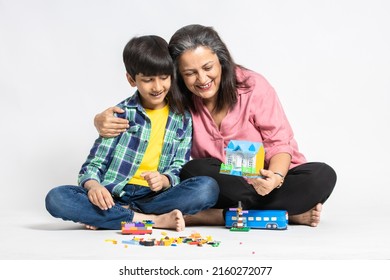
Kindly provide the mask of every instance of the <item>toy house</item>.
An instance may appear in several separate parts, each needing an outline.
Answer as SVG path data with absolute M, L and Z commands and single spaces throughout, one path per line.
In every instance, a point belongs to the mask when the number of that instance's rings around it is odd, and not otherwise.
M 259 171 L 264 167 L 264 161 L 265 153 L 263 144 L 259 142 L 255 142 L 238 140 L 231 140 L 225 149 L 226 153 L 225 162 L 221 164 L 220 173 L 238 176 L 249 177 L 260 177 Z

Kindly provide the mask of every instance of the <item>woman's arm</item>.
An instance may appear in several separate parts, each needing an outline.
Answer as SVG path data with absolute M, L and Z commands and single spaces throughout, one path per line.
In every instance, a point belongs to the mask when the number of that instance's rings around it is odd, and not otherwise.
M 119 107 L 111 107 L 96 115 L 94 119 L 94 124 L 100 136 L 107 138 L 115 137 L 129 128 L 129 124 L 128 120 L 116 117 L 114 113 L 121 113 L 125 112 Z

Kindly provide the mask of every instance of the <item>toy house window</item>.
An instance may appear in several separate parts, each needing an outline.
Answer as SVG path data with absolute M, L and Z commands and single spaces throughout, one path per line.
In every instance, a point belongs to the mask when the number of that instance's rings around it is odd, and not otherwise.
M 227 164 L 230 165 L 231 165 L 233 161 L 232 158 L 232 154 L 229 153 L 227 156 Z

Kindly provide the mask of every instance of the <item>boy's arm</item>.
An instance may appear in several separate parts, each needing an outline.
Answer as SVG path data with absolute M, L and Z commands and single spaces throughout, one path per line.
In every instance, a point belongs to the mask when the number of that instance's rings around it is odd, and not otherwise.
M 119 114 L 124 112 L 124 110 L 117 106 L 111 107 L 100 113 L 95 116 L 94 120 L 94 124 L 100 136 L 107 138 L 114 137 L 118 136 L 121 133 L 125 131 L 129 128 L 129 121 L 126 119 L 118 117 L 114 114 L 119 113 Z
M 117 142 L 117 138 L 105 138 L 99 137 L 95 142 L 84 164 L 83 164 L 79 173 L 78 181 L 80 186 L 85 187 L 85 183 L 90 180 L 93 180 L 99 183 L 101 183 L 108 169 L 109 163 L 111 162 L 112 156 L 113 151 Z
M 188 112 L 188 115 L 186 117 L 187 126 L 183 129 L 183 135 L 176 151 L 174 151 L 175 155 L 169 166 L 163 173 L 163 175 L 167 176 L 170 182 L 171 186 L 174 186 L 180 183 L 180 172 L 184 164 L 188 162 L 190 158 L 191 149 L 192 141 L 192 121 L 191 117 Z

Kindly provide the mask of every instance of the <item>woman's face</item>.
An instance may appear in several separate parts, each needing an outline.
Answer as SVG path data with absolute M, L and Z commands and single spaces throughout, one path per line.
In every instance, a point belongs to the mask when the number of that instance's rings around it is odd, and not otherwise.
M 179 57 L 179 71 L 188 89 L 194 94 L 204 99 L 216 99 L 221 80 L 222 70 L 221 65 L 217 56 L 211 49 L 207 47 L 200 46 L 195 49 L 186 51 Z

